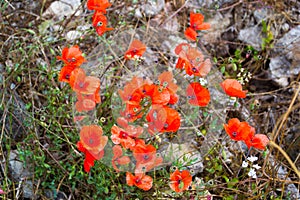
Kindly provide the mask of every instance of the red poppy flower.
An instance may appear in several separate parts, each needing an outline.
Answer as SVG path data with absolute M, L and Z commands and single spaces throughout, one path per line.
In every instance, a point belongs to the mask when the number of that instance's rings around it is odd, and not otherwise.
M 107 143 L 108 139 L 108 137 L 106 136 L 102 136 L 103 132 L 101 127 L 96 125 L 90 125 L 88 126 L 84 126 L 81 128 L 80 135 L 80 140 L 84 148 L 88 151 L 93 154 L 97 154 L 101 151 L 103 150 Z
M 129 163 L 130 163 L 130 158 L 127 156 L 122 156 L 123 153 L 122 148 L 120 145 L 116 145 L 112 148 L 113 152 L 112 164 L 113 168 L 117 171 L 115 172 L 119 172 L 121 170 L 116 166 L 119 165 L 125 165 Z
M 189 99 L 189 103 L 192 105 L 199 106 L 207 106 L 210 100 L 210 95 L 209 90 L 203 87 L 200 83 L 196 82 L 192 83 L 187 87 L 186 92 L 187 98 Z
M 59 77 L 59 81 L 69 83 L 72 71 L 75 69 L 75 66 L 71 65 L 67 65 L 63 67 L 60 72 Z
M 75 107 L 76 111 L 81 112 L 85 112 L 93 110 L 96 106 L 96 105 L 95 101 L 88 99 L 82 99 L 84 100 L 80 100 L 75 103 Z
M 124 110 L 120 111 L 120 115 L 130 122 L 133 122 L 140 118 L 142 118 L 143 114 L 142 107 L 139 105 L 126 104 Z
M 125 53 L 124 58 L 127 59 L 135 59 L 136 57 L 140 57 L 145 53 L 146 49 L 146 45 L 144 44 L 140 41 L 135 39 L 136 40 L 133 40 L 128 49 Z
M 246 140 L 245 142 L 248 147 L 248 148 L 253 147 L 258 149 L 263 150 L 267 147 L 266 146 L 269 142 L 269 140 L 267 136 L 263 134 L 255 134 L 250 140 Z
M 228 124 L 224 124 L 224 128 L 226 132 L 231 138 L 232 139 L 238 141 L 242 140 L 245 141 L 250 141 L 252 137 L 253 137 L 255 133 L 255 129 L 252 127 L 246 122 L 240 122 L 239 119 L 235 118 L 233 118 L 228 121 Z
M 133 155 L 137 162 L 136 161 L 136 166 L 135 173 L 144 173 L 149 171 L 155 167 L 159 166 L 162 162 L 163 161 L 162 157 L 158 154 L 156 152 L 156 148 L 152 145 L 151 144 L 147 145 L 140 143 L 134 147 L 133 150 Z
M 151 190 L 153 181 L 152 177 L 149 176 L 144 174 L 138 174 L 134 176 L 134 175 L 129 172 L 127 172 L 126 175 L 126 181 L 129 186 L 133 186 L 134 185 L 139 188 L 145 191 Z
M 71 75 L 69 83 L 73 90 L 78 93 L 85 94 L 94 94 L 98 91 L 99 91 L 100 86 L 100 82 L 99 78 L 92 76 L 86 76 L 84 70 L 80 68 L 75 68 L 77 69 L 74 69 Z
M 106 13 L 106 9 L 112 5 L 111 3 L 110 3 L 106 0 L 88 0 L 87 3 L 87 7 L 89 10 L 93 10 L 101 12 L 104 14 Z
M 192 75 L 204 77 L 205 76 L 210 72 L 211 68 L 211 63 L 209 59 L 204 59 L 204 56 L 201 51 L 200 51 L 196 48 L 191 47 L 190 45 L 186 43 L 181 43 L 183 44 L 179 44 L 175 49 L 175 52 L 181 59 L 178 60 L 176 67 L 181 69 L 184 67 L 188 75 Z
M 62 51 L 62 56 L 57 56 L 58 61 L 59 60 L 62 60 L 65 64 L 66 65 L 77 67 L 79 67 L 82 63 L 86 61 L 84 57 L 83 58 L 82 53 L 77 45 L 76 45 L 69 48 L 65 47 Z
M 92 24 L 94 28 L 95 28 L 98 35 L 100 36 L 102 35 L 107 31 L 113 30 L 113 28 L 108 28 L 107 25 L 107 19 L 106 17 L 102 12 L 96 11 L 93 16 L 92 19 Z
M 232 97 L 245 98 L 246 96 L 247 90 L 242 90 L 242 86 L 237 80 L 233 79 L 226 79 L 220 84 L 226 94 Z
M 126 149 L 132 149 L 136 144 L 135 138 L 139 137 L 139 135 L 143 133 L 143 128 L 139 126 L 128 125 L 127 119 L 121 118 L 117 120 L 123 125 L 123 128 L 121 128 L 115 125 L 111 128 L 111 134 L 112 132 L 111 139 L 114 144 L 120 144 Z M 126 120 L 126 124 L 125 122 Z
M 196 31 L 190 27 L 188 27 L 185 31 L 184 33 L 187 39 L 191 40 L 192 41 L 196 41 L 197 39 L 197 35 L 198 35 Z
M 171 189 L 178 193 L 179 192 L 181 192 L 187 189 L 190 185 L 192 181 L 192 177 L 189 171 L 185 170 L 184 169 L 181 173 L 177 168 L 177 170 L 173 172 L 170 176 L 170 181 L 171 179 L 170 185 Z
M 204 23 L 204 16 L 200 13 L 196 13 L 190 12 L 190 27 L 195 30 L 206 30 L 210 28 L 210 24 L 208 23 Z
M 81 141 L 80 140 L 77 144 L 77 146 L 78 150 L 84 153 L 85 154 L 84 167 L 85 172 L 89 172 L 91 167 L 94 166 L 94 161 L 96 160 L 100 160 L 104 155 L 104 150 L 102 150 L 98 153 L 92 153 L 86 149 Z
M 179 113 L 175 110 L 166 106 L 157 105 L 153 105 L 146 117 L 146 119 L 148 122 L 148 130 L 150 134 L 154 134 L 159 132 L 163 133 L 164 132 L 175 132 L 179 129 L 180 125 L 180 118 Z

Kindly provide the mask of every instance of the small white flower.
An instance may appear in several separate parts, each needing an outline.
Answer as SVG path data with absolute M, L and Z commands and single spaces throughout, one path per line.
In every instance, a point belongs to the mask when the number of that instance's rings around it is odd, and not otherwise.
M 258 164 L 256 164 L 252 166 L 254 168 L 258 170 L 261 168 Z
M 253 163 L 253 162 L 258 160 L 258 157 L 252 156 L 251 156 L 247 158 L 247 160 Z
M 256 172 L 252 167 L 248 173 L 248 177 L 249 176 L 253 178 L 257 178 L 256 173 Z
M 244 161 L 243 160 L 242 167 L 244 168 L 248 167 L 248 162 Z
M 246 69 L 243 68 L 241 68 L 240 71 L 242 72 Z
M 207 85 L 207 80 L 203 78 L 199 78 L 200 84 L 203 86 Z

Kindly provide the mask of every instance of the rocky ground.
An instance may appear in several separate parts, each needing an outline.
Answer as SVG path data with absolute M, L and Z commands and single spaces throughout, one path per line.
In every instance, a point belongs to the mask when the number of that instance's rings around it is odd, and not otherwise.
M 85 54 L 88 61 L 83 67 L 89 73 L 101 78 L 102 102 L 111 102 L 100 107 L 95 115 L 99 118 L 104 117 L 109 121 L 114 119 L 110 104 L 115 105 L 113 93 L 116 85 L 120 86 L 133 75 L 151 76 L 155 71 L 152 67 L 159 70 L 168 69 L 173 71 L 177 58 L 172 49 L 185 40 L 183 33 L 188 24 L 190 11 L 198 11 L 205 15 L 205 21 L 211 24 L 211 29 L 200 33 L 198 45 L 214 63 L 213 72 L 207 77 L 215 99 L 212 104 L 216 111 L 212 118 L 217 118 L 217 124 L 223 124 L 228 118 L 237 117 L 250 122 L 261 133 L 265 134 L 281 147 L 298 169 L 300 165 L 300 96 L 299 92 L 300 66 L 300 4 L 297 0 L 281 1 L 266 0 L 250 1 L 233 1 L 229 0 L 215 1 L 150 0 L 146 1 L 110 1 L 113 5 L 108 10 L 109 26 L 116 28 L 99 39 L 91 26 L 92 12 L 86 9 L 85 1 L 76 0 L 14 1 L 4 1 L 0 2 L 0 50 L 1 112 L 0 187 L 4 192 L 2 196 L 6 199 L 54 199 L 89 199 L 90 192 L 86 190 L 88 183 L 81 181 L 79 175 L 71 186 L 70 180 L 75 176 L 72 167 L 83 164 L 76 153 L 70 153 L 76 146 L 77 137 L 70 136 L 77 131 L 72 119 L 72 109 L 70 91 L 67 87 L 56 80 L 62 63 L 56 62 L 56 56 L 61 54 L 61 49 L 65 46 L 78 44 Z M 161 147 L 163 152 L 175 151 L 196 152 L 192 156 L 200 158 L 200 162 L 188 166 L 197 177 L 209 177 L 203 181 L 215 180 L 216 187 L 206 189 L 217 198 L 226 199 L 227 192 L 223 187 L 222 173 L 216 172 L 214 176 L 203 170 L 208 167 L 205 159 L 212 146 L 224 146 L 220 149 L 227 153 L 227 159 L 223 158 L 223 168 L 237 169 L 239 165 L 238 158 L 244 157 L 235 152 L 243 147 L 226 139 L 222 129 L 209 129 L 206 137 L 195 136 L 195 131 L 188 132 L 190 137 L 181 138 L 172 146 Z M 275 149 L 270 147 L 268 151 L 267 162 L 261 161 L 267 168 L 259 181 L 261 188 L 273 187 L 265 191 L 273 195 L 273 199 L 299 199 L 299 180 L 286 159 Z M 230 104 L 215 86 L 226 77 L 236 78 L 244 82 L 244 88 L 249 91 L 247 98 L 238 102 L 238 108 L 226 106 Z M 129 74 L 125 72 L 119 72 L 117 66 L 122 64 L 121 58 L 132 37 L 142 40 L 147 46 L 146 57 L 137 70 L 133 63 L 128 63 Z M 271 199 L 271 197 L 260 194 L 246 197 L 254 199 Z M 219 156 L 221 151 L 210 154 L 209 159 Z M 112 77 L 121 75 L 124 79 L 117 81 Z M 155 198 L 154 191 L 147 198 Z M 184 112 L 188 115 L 192 113 L 187 108 Z M 163 138 L 170 143 L 170 137 Z M 214 137 L 209 137 L 210 133 L 215 133 Z M 241 191 L 248 192 L 244 187 Z M 189 131 L 183 129 L 180 133 Z M 182 148 L 178 150 L 179 142 Z M 109 194 L 113 192 L 110 187 Z M 209 127 L 213 126 L 211 121 Z

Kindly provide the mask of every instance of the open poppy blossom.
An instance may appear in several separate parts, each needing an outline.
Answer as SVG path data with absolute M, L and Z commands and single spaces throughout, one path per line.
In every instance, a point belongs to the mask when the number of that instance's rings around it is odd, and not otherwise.
M 253 147 L 257 149 L 263 150 L 267 147 L 266 146 L 269 142 L 269 140 L 267 136 L 263 134 L 256 134 L 249 140 L 245 141 L 246 145 L 249 147 L 247 148 Z
M 210 59 L 204 59 L 204 57 L 203 53 L 196 48 L 191 47 L 189 44 L 185 43 L 180 43 L 175 49 L 175 53 L 180 56 L 179 57 L 178 62 L 177 60 L 176 68 L 181 68 L 179 69 L 185 68 L 186 74 L 191 75 L 203 77 L 207 75 L 210 71 L 212 66 L 211 63 Z
M 104 14 L 106 13 L 106 9 L 112 5 L 112 4 L 107 1 L 109 0 L 88 0 L 87 3 L 87 8 L 90 10 L 94 10 L 100 12 L 102 12 Z
M 108 31 L 113 30 L 113 28 L 108 28 L 107 25 L 107 19 L 105 15 L 101 12 L 100 11 L 96 11 L 93 16 L 92 19 L 92 24 L 94 28 L 95 28 L 98 35 L 100 36 L 104 34 L 104 33 Z
M 151 190 L 153 181 L 152 177 L 149 176 L 144 174 L 138 174 L 134 175 L 129 172 L 127 172 L 126 175 L 126 181 L 129 186 L 133 186 L 134 185 L 139 188 L 145 191 Z
M 240 122 L 240 120 L 236 118 L 233 118 L 228 121 L 228 124 L 224 124 L 224 128 L 226 132 L 230 137 L 232 139 L 238 141 L 242 140 L 245 141 L 250 141 L 252 137 L 253 137 L 255 133 L 255 129 L 252 127 L 246 122 Z
M 81 141 L 80 140 L 77 144 L 77 146 L 78 150 L 85 154 L 84 167 L 85 172 L 89 172 L 91 167 L 94 166 L 94 161 L 96 160 L 100 160 L 104 155 L 104 150 L 99 151 L 101 152 L 96 153 L 92 153 L 86 149 Z
M 100 86 L 100 82 L 99 78 L 92 76 L 86 76 L 84 70 L 81 68 L 77 68 L 75 69 L 74 69 L 71 75 L 69 83 L 71 87 L 76 93 L 87 94 L 94 94 L 98 91 L 99 91 Z
M 108 139 L 108 137 L 106 136 L 102 136 L 103 132 L 101 127 L 96 125 L 90 125 L 88 126 L 84 126 L 81 128 L 80 135 L 80 140 L 84 148 L 88 151 L 93 154 L 97 154 L 101 151 L 103 150 L 107 143 Z
M 71 65 L 67 65 L 63 67 L 60 72 L 59 77 L 59 81 L 69 83 L 71 74 L 72 72 L 75 68 L 76 67 Z
M 161 156 L 156 153 L 156 148 L 152 145 L 150 144 L 148 145 L 140 143 L 134 147 L 133 150 L 133 155 L 137 162 L 136 163 L 136 168 L 135 172 L 138 173 L 144 173 L 148 171 L 149 171 L 155 167 L 159 166 L 162 162 L 163 160 Z
M 122 148 L 120 145 L 116 145 L 112 148 L 113 152 L 112 164 L 113 168 L 117 171 L 115 172 L 119 172 L 121 170 L 116 166 L 119 165 L 125 165 L 129 163 L 130 163 L 130 158 L 127 156 L 122 156 L 123 153 Z
M 120 126 L 123 126 L 123 128 L 119 128 L 121 127 L 115 125 L 113 126 L 112 126 L 111 130 L 112 136 L 111 134 L 111 139 L 114 144 L 121 144 L 123 148 L 128 149 L 132 149 L 136 144 L 135 138 L 139 137 L 143 132 L 143 128 L 141 126 L 137 126 L 129 125 L 128 124 L 127 120 L 123 118 L 118 118 L 118 122 Z
M 181 173 L 177 168 L 177 170 L 173 172 L 170 176 L 170 181 L 171 179 L 170 185 L 171 189 L 178 193 L 183 191 L 187 189 L 190 185 L 192 182 L 192 177 L 189 171 L 187 170 L 183 170 Z
M 189 99 L 189 103 L 192 105 L 199 106 L 207 106 L 210 100 L 210 94 L 208 90 L 209 89 L 204 88 L 200 83 L 196 82 L 195 82 L 193 83 L 192 83 L 187 87 L 186 92 L 187 98 Z
M 178 89 L 178 87 L 173 81 L 173 76 L 172 72 L 168 71 L 161 73 L 158 78 L 158 82 L 160 86 L 161 90 L 166 89 L 167 89 L 170 95 L 169 104 L 173 104 L 177 103 L 178 99 L 178 95 L 177 97 L 176 93 Z
M 127 59 L 134 59 L 138 57 L 140 57 L 145 53 L 146 49 L 146 45 L 144 44 L 140 41 L 136 39 L 134 40 L 133 40 L 128 49 L 125 53 L 124 58 Z
M 204 23 L 204 16 L 200 13 L 198 13 L 190 12 L 190 27 L 194 30 L 206 30 L 210 28 L 210 24 L 208 23 Z
M 148 122 L 148 130 L 150 134 L 154 134 L 159 132 L 163 133 L 164 132 L 175 132 L 179 129 L 180 125 L 180 118 L 179 113 L 175 110 L 166 106 L 157 105 L 153 105 L 146 117 L 146 119 Z
M 75 103 L 75 107 L 76 111 L 81 112 L 85 112 L 93 110 L 96 106 L 96 105 L 95 101 L 88 99 L 82 99 L 84 100 L 79 100 Z
M 197 40 L 197 36 L 198 34 L 195 30 L 190 27 L 188 27 L 185 31 L 184 33 L 187 39 L 191 40 L 192 41 L 196 41 Z
M 57 56 L 58 61 L 59 60 L 62 60 L 65 64 L 66 65 L 70 66 L 79 67 L 82 63 L 86 61 L 84 57 L 83 58 L 82 53 L 77 45 L 76 45 L 69 48 L 65 47 L 62 51 L 62 56 Z
M 246 96 L 247 90 L 242 90 L 242 85 L 237 80 L 233 79 L 226 79 L 220 84 L 222 88 L 226 94 L 232 97 L 245 98 Z

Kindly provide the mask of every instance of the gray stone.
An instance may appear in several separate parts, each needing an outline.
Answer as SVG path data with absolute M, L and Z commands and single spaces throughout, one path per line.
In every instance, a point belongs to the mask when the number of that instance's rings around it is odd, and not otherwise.
M 287 33 L 275 43 L 274 48 L 272 52 L 274 56 L 271 57 L 270 62 L 270 77 L 275 80 L 277 84 L 284 87 L 289 84 L 288 78 L 292 76 L 297 76 L 300 72 L 300 25 L 299 25 L 287 32 Z
M 157 15 L 165 6 L 165 1 L 163 0 L 149 0 L 144 3 L 142 3 L 140 7 L 138 7 L 135 11 L 135 17 L 140 18 L 142 18 L 144 13 L 147 17 L 148 17 Z
M 82 13 L 82 9 L 80 9 L 81 1 L 79 0 L 58 0 L 60 1 L 56 1 L 52 2 L 48 9 L 43 13 L 43 16 L 55 16 L 53 17 L 61 21 L 64 17 L 68 17 L 74 14 L 74 12 L 76 16 L 80 15 Z
M 20 183 L 21 185 L 23 197 L 24 198 L 34 199 L 34 197 L 33 182 L 29 179 L 31 178 L 33 174 L 29 169 L 30 164 L 29 163 L 25 163 L 27 164 L 26 168 L 23 162 L 21 161 L 20 160 L 17 150 L 11 150 L 9 156 L 8 161 L 9 165 L 9 169 L 14 180 Z
M 257 23 L 261 23 L 261 21 L 266 20 L 268 16 L 269 12 L 270 9 L 264 8 L 260 9 L 256 9 L 253 14 L 255 19 Z
M 255 27 L 251 27 L 240 30 L 238 37 L 238 39 L 254 47 L 255 49 L 259 51 L 261 50 L 261 46 L 262 40 L 261 29 L 257 26 L 253 26 Z

